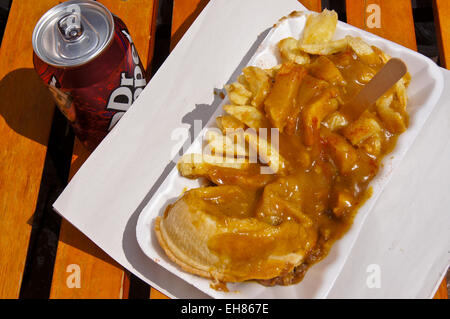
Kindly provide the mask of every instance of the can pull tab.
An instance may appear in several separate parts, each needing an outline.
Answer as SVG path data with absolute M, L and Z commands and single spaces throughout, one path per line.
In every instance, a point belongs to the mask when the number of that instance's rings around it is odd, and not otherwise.
M 58 28 L 63 37 L 67 40 L 72 41 L 77 39 L 81 36 L 83 32 L 83 28 L 81 24 L 81 10 L 78 5 L 72 4 L 74 5 L 69 5 L 66 9 L 67 14 L 62 17 L 58 22 Z

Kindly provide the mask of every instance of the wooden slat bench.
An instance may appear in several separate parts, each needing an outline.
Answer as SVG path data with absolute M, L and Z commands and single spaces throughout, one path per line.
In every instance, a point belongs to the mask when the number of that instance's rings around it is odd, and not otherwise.
M 0 226 L 1 239 L 0 244 L 0 298 L 18 298 L 28 250 L 32 223 L 39 192 L 55 105 L 50 95 L 33 70 L 31 36 L 35 24 L 46 11 L 62 1 L 53 0 L 29 1 L 25 0 L 13 0 L 0 51 Z M 128 298 L 130 285 L 128 272 L 119 265 L 69 223 L 62 220 L 50 294 L 50 298 Z M 417 46 L 410 0 L 346 0 L 346 15 L 349 23 L 416 50 Z M 158 0 L 100 0 L 114 13 L 120 16 L 128 26 L 143 63 L 149 71 L 153 53 Z M 209 0 L 173 0 L 171 49 L 175 46 Z M 450 2 L 445 0 L 434 0 L 433 4 L 438 36 L 441 66 L 450 66 Z M 74 175 L 90 154 L 75 138 L 70 176 Z M 381 10 L 381 28 L 368 28 L 366 21 L 369 14 L 367 6 L 376 4 Z M 73 263 L 81 268 L 81 288 L 69 288 L 66 283 Z M 321 11 L 321 0 L 300 0 L 310 10 Z M 445 278 L 434 298 L 448 299 Z M 152 287 L 150 294 L 151 299 L 168 298 Z

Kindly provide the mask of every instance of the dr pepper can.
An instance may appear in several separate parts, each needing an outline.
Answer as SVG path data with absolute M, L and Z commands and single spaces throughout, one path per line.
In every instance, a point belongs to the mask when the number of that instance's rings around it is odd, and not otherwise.
M 33 59 L 35 70 L 48 87 L 54 98 L 58 107 L 70 122 L 76 135 L 88 149 L 93 150 L 115 125 L 142 91 L 146 84 L 145 72 L 129 33 L 124 23 L 100 3 L 88 0 L 73 0 L 55 6 L 43 15 L 35 27 L 32 39 L 34 52 Z

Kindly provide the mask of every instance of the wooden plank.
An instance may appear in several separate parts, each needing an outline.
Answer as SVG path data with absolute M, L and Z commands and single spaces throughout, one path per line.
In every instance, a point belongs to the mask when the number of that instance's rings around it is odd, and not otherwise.
M 378 35 L 412 49 L 417 50 L 413 17 L 412 13 L 411 0 L 405 0 L 392 1 L 388 0 L 346 0 L 346 10 L 348 23 Z M 450 17 L 450 3 L 447 1 L 442 1 L 436 0 L 437 7 L 443 10 L 440 18 L 443 19 Z M 435 297 L 436 299 L 447 299 L 447 291 L 445 277 Z M 373 5 L 378 5 L 381 20 L 379 27 L 372 27 L 377 24 L 375 20 L 370 20 L 372 14 L 376 14 L 374 10 L 378 10 Z M 448 33 L 443 35 L 448 36 L 450 33 L 450 23 L 444 20 L 443 25 Z
M 62 224 L 60 234 L 51 290 L 50 298 L 87 298 L 91 299 L 96 298 L 126 298 L 128 295 L 128 279 L 123 269 L 111 258 L 68 222 L 64 220 Z M 79 279 L 79 286 L 75 283 Z M 79 276 L 78 279 L 74 276 Z
M 410 0 L 399 0 L 395 1 L 387 0 L 346 0 L 347 22 L 360 28 L 378 35 L 382 37 L 398 43 L 413 50 L 417 50 L 412 9 Z M 380 24 L 376 24 L 377 12 L 379 12 Z
M 63 220 L 61 227 L 50 296 L 52 298 L 127 298 L 129 286 L 128 275 L 123 268 L 78 230 L 65 220 Z M 153 54 L 155 26 L 156 26 L 157 1 L 147 0 L 133 0 L 125 1 L 101 0 L 111 11 L 119 16 L 127 25 L 143 64 L 148 70 Z M 71 177 L 75 174 L 90 154 L 83 146 L 79 140 L 75 139 L 71 168 Z M 73 287 L 66 282 L 73 271 L 70 265 L 78 265 L 80 270 L 80 288 Z
M 450 69 L 450 1 L 446 0 L 434 0 L 433 3 L 434 16 L 437 33 L 438 42 L 440 54 L 440 60 L 441 66 Z
M 150 298 L 151 299 L 171 299 L 156 289 L 152 288 L 151 287 Z
M 444 278 L 439 287 L 433 299 L 448 299 L 448 291 L 446 278 Z
M 52 98 L 34 70 L 32 59 L 32 32 L 35 25 L 43 13 L 59 2 L 55 0 L 49 0 L 33 2 L 25 0 L 15 0 L 12 4 L 0 51 L 0 232 L 1 236 L 0 245 L 0 298 L 18 298 L 27 252 L 31 229 L 33 214 L 35 210 L 46 153 L 48 140 L 54 111 L 54 104 Z
M 175 48 L 174 47 L 189 28 L 206 5 L 208 4 L 209 0 L 174 0 L 173 3 L 172 19 L 171 40 L 171 49 Z M 304 6 L 310 10 L 317 11 L 321 11 L 321 0 L 299 0 Z
M 312 11 L 316 11 L 318 12 L 322 10 L 321 2 L 323 1 L 319 0 L 297 0 L 301 3 L 308 9 Z
M 189 28 L 203 9 L 208 4 L 209 0 L 174 0 L 173 3 L 172 19 L 171 36 L 171 49 L 173 49 L 178 42 Z

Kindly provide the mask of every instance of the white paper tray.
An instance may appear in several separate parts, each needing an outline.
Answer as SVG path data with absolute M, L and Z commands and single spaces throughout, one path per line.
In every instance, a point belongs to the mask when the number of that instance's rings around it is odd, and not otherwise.
M 393 172 L 415 139 L 440 97 L 443 87 L 443 76 L 438 67 L 429 59 L 413 51 L 339 21 L 335 36 L 336 40 L 346 35 L 359 36 L 369 43 L 377 46 L 392 56 L 402 59 L 407 65 L 412 78 L 408 91 L 409 99 L 408 110 L 410 114 L 410 126 L 406 132 L 400 136 L 396 148 L 390 155 L 386 157 L 377 176 L 371 183 L 373 190 L 373 195 L 360 209 L 349 232 L 335 244 L 327 257 L 310 269 L 301 283 L 285 287 L 264 287 L 258 284 L 249 282 L 234 284 L 228 284 L 229 293 L 218 292 L 210 287 L 210 281 L 187 273 L 170 261 L 160 247 L 153 232 L 154 220 L 156 216 L 161 215 L 168 203 L 173 202 L 182 192 L 186 188 L 199 187 L 199 182 L 180 177 L 175 167 L 171 172 L 139 216 L 136 229 L 137 239 L 139 244 L 146 255 L 160 265 L 202 291 L 215 298 L 321 298 L 326 296 L 332 287 L 350 253 L 352 247 L 365 220 L 378 197 L 389 180 Z M 297 38 L 301 35 L 306 19 L 304 15 L 299 17 L 285 19 L 270 31 L 248 64 L 268 68 L 280 63 L 276 48 L 277 42 L 283 38 L 291 36 Z M 212 116 L 206 127 L 187 151 L 187 153 L 201 152 L 201 139 L 208 127 L 214 126 L 215 118 L 223 113 L 221 105 Z M 224 100 L 222 105 L 228 102 Z

